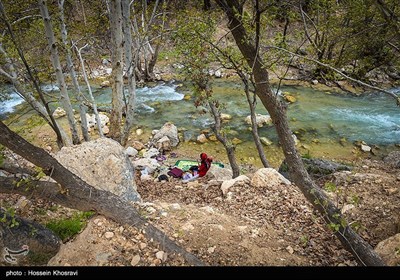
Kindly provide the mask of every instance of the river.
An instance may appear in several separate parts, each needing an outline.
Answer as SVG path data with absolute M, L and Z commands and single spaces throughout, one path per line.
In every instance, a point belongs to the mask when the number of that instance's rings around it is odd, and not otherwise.
M 358 97 L 351 95 L 323 92 L 303 87 L 290 86 L 281 88 L 281 92 L 286 92 L 295 97 L 298 101 L 288 105 L 288 117 L 290 126 L 302 143 L 303 152 L 311 150 L 318 156 L 324 155 L 333 156 L 337 153 L 342 154 L 341 150 L 345 149 L 346 156 L 353 152 L 353 142 L 359 140 L 365 141 L 370 146 L 376 145 L 383 149 L 400 144 L 400 108 L 396 106 L 394 99 L 382 93 L 368 93 Z M 158 129 L 167 121 L 174 122 L 184 133 L 184 137 L 187 141 L 195 139 L 203 130 L 208 129 L 213 120 L 204 107 L 195 107 L 192 99 L 186 100 L 185 95 L 190 94 L 190 90 L 175 83 L 162 83 L 151 87 L 145 87 L 137 89 L 137 125 L 147 130 Z M 244 152 L 247 156 L 242 156 L 243 160 L 251 162 L 253 157 L 257 157 L 251 143 L 252 137 L 247 125 L 244 121 L 245 117 L 249 115 L 248 105 L 241 84 L 237 82 L 222 80 L 217 80 L 213 87 L 215 96 L 225 108 L 221 112 L 231 115 L 232 119 L 226 123 L 230 137 L 239 139 L 244 142 L 238 145 L 238 150 Z M 0 102 L 0 116 L 4 119 L 7 115 L 20 107 L 21 99 L 15 94 L 7 101 Z M 94 88 L 94 95 L 100 106 L 109 105 L 111 100 L 111 88 Z M 259 131 L 260 136 L 269 138 L 277 146 L 278 142 L 275 130 L 271 127 L 262 127 Z M 257 104 L 256 111 L 261 114 L 268 114 L 261 104 Z M 216 150 L 211 144 L 205 144 L 206 148 Z M 396 93 L 400 92 L 398 88 L 391 90 Z M 44 88 L 50 92 L 52 87 Z

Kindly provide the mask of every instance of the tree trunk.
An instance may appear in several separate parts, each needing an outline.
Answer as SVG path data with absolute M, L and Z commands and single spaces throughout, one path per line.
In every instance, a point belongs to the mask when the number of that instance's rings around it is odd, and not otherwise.
M 18 76 L 15 70 L 14 64 L 2 46 L 1 39 L 0 42 L 0 51 L 4 56 L 6 63 L 6 67 L 8 67 L 10 71 L 9 75 L 4 71 L 0 71 L 6 78 L 10 80 L 19 92 L 34 109 L 45 119 L 56 134 L 57 138 L 57 143 L 60 148 L 65 145 L 70 145 L 71 143 L 65 132 L 58 124 L 52 115 L 52 113 L 44 97 L 44 95 L 40 87 L 37 78 L 33 74 L 30 67 L 27 62 L 25 58 L 24 54 L 18 43 L 16 39 L 11 25 L 7 19 L 7 16 L 1 1 L 0 2 L 0 10 L 1 14 L 10 36 L 13 43 L 17 51 L 19 56 L 22 61 L 30 79 L 33 85 L 39 96 L 41 103 L 34 98 L 32 93 L 25 91 L 19 82 Z
M 110 137 L 115 140 L 121 142 L 122 109 L 123 111 L 123 49 L 122 26 L 122 21 L 121 0 L 112 0 L 110 4 L 110 25 L 111 33 L 112 55 L 112 109 L 110 119 Z
M 61 31 L 61 35 L 64 47 L 66 51 L 66 60 L 71 80 L 73 84 L 74 92 L 76 97 L 79 102 L 79 109 L 81 124 L 82 135 L 85 141 L 89 141 L 90 139 L 88 131 L 87 119 L 86 116 L 87 108 L 84 103 L 84 98 L 80 88 L 79 84 L 74 67 L 71 55 L 70 45 L 68 39 L 67 30 L 64 17 L 64 0 L 58 0 L 58 6 L 60 11 Z
M 60 101 L 62 105 L 66 112 L 72 136 L 73 144 L 79 144 L 80 142 L 79 136 L 77 130 L 72 107 L 67 90 L 67 88 L 61 66 L 59 57 L 58 52 L 57 44 L 55 39 L 50 18 L 45 0 L 39 0 L 39 5 L 44 24 L 49 47 L 51 52 L 51 60 L 56 73 L 57 82 L 60 88 Z
M 90 100 L 91 104 L 90 105 L 95 115 L 97 128 L 98 128 L 98 132 L 100 137 L 104 137 L 102 130 L 101 121 L 99 116 L 96 102 L 93 96 L 92 90 L 86 73 L 86 69 L 84 63 L 84 61 L 81 54 L 82 49 L 86 47 L 88 45 L 85 45 L 85 46 L 79 49 L 78 49 L 77 45 L 76 48 L 79 58 L 81 64 L 82 72 L 85 82 L 87 86 Z
M 266 70 L 262 60 L 258 53 L 254 44 L 249 39 L 249 37 L 241 21 L 242 7 L 237 0 L 217 0 L 217 2 L 225 12 L 229 20 L 228 26 L 234 38 L 237 45 L 248 64 L 253 70 L 255 82 L 255 91 L 272 118 L 274 124 L 289 168 L 290 175 L 294 182 L 299 188 L 305 196 L 322 215 L 325 220 L 328 224 L 340 227 L 335 233 L 345 248 L 350 251 L 360 264 L 371 266 L 382 266 L 386 264 L 383 261 L 370 245 L 357 234 L 353 230 L 344 219 L 339 210 L 314 183 L 309 176 L 297 151 L 295 145 L 287 120 L 285 107 L 272 91 L 269 82 L 268 71 Z
M 250 110 L 251 123 L 252 133 L 255 145 L 262 163 L 265 168 L 269 168 L 270 166 L 266 156 L 264 152 L 264 149 L 259 136 L 258 132 L 258 128 L 256 118 L 255 108 L 256 104 L 256 100 L 255 93 L 252 101 L 251 99 L 249 91 L 247 84 L 246 86 L 245 84 L 245 91 Z
M 128 90 L 129 96 L 128 101 L 126 105 L 126 117 L 121 139 L 122 146 L 125 146 L 128 140 L 130 132 L 133 126 L 134 122 L 134 114 L 136 98 L 136 82 L 135 75 L 134 71 L 136 63 L 136 54 L 134 59 L 132 53 L 132 34 L 131 30 L 130 9 L 130 0 L 122 0 L 123 32 L 124 30 L 125 45 L 124 43 L 125 51 L 125 62 L 126 74 L 128 78 Z
M 41 225 L 35 222 L 26 220 L 15 215 L 11 215 L 2 209 L 0 207 L 0 217 L 5 218 L 5 220 L 0 222 L 0 250 L 3 254 L 3 258 L 0 260 L 0 264 L 9 266 L 13 264 L 22 265 L 46 265 L 49 260 L 58 252 L 62 241 L 52 231 Z M 1 176 L 0 181 L 2 184 L 1 190 L 3 187 L 3 182 L 5 178 Z M 11 184 L 7 183 L 7 190 L 10 185 Z M 11 181 L 15 179 L 7 179 L 7 181 Z
M 26 195 L 33 195 L 41 198 L 45 198 L 67 207 L 85 211 L 93 210 L 121 224 L 126 224 L 143 230 L 148 238 L 152 238 L 163 246 L 168 252 L 181 254 L 191 265 L 204 265 L 202 261 L 192 254 L 186 251 L 166 236 L 164 233 L 140 216 L 136 209 L 126 200 L 107 191 L 97 189 L 88 184 L 63 166 L 54 158 L 42 149 L 31 144 L 15 133 L 10 130 L 4 123 L 0 121 L 0 143 L 21 156 L 28 160 L 42 169 L 44 173 L 54 179 L 58 184 L 50 182 L 37 182 L 31 181 L 27 183 L 27 187 L 16 188 L 13 181 L 11 181 L 7 178 L 0 177 L 0 190 L 11 193 L 15 192 Z
M 208 104 L 211 110 L 211 112 L 214 118 L 215 123 L 213 127 L 213 130 L 219 142 L 222 143 L 226 150 L 229 162 L 232 169 L 232 177 L 235 178 L 239 176 L 240 174 L 240 169 L 236 161 L 235 152 L 235 146 L 232 145 L 220 131 L 221 131 L 221 118 L 217 108 L 213 101 L 208 101 Z

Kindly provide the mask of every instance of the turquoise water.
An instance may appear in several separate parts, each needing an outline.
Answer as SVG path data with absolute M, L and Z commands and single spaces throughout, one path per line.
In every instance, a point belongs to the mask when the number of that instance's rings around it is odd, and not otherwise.
M 362 140 L 371 145 L 391 145 L 400 143 L 400 110 L 393 99 L 383 94 L 371 93 L 358 97 L 347 95 L 331 94 L 307 88 L 290 86 L 281 88 L 281 92 L 288 92 L 298 100 L 288 106 L 288 115 L 290 126 L 303 143 L 315 142 L 326 143 L 344 138 L 350 142 L 358 140 Z M 136 124 L 143 128 L 158 129 L 167 121 L 171 121 L 179 128 L 184 130 L 185 140 L 195 139 L 204 130 L 208 129 L 213 120 L 205 107 L 194 107 L 193 98 L 189 100 L 184 99 L 184 95 L 191 94 L 190 90 L 173 83 L 167 84 L 163 83 L 152 87 L 145 87 L 137 90 L 137 107 Z M 219 80 L 214 85 L 214 96 L 220 100 L 224 107 L 223 112 L 231 115 L 233 119 L 226 123 L 230 135 L 244 141 L 251 141 L 252 137 L 247 125 L 244 121 L 245 117 L 249 115 L 248 105 L 240 82 L 234 82 Z M 100 106 L 110 106 L 111 98 L 111 89 L 94 88 L 94 96 Z M 14 93 L 11 100 L 0 102 L 0 117 L 5 118 L 8 113 L 13 111 L 21 101 Z M 275 131 L 272 127 L 264 127 L 259 130 L 260 136 L 266 137 L 276 143 L 277 139 Z M 256 111 L 261 114 L 268 114 L 262 105 L 258 103 Z M 399 92 L 400 89 L 393 89 L 394 92 Z

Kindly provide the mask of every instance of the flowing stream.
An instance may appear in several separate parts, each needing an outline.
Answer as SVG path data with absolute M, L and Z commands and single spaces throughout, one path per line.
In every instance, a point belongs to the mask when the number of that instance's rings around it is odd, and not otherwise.
M 392 98 L 380 93 L 369 93 L 358 97 L 351 95 L 323 92 L 303 87 L 289 86 L 281 88 L 281 92 L 288 93 L 296 98 L 296 102 L 288 105 L 288 117 L 290 126 L 301 142 L 302 146 L 305 150 L 325 150 L 327 155 L 333 155 L 343 147 L 350 153 L 354 141 L 363 140 L 369 145 L 376 145 L 381 148 L 392 147 L 400 143 L 400 109 Z M 185 99 L 185 95 L 191 94 L 189 89 L 173 83 L 164 83 L 149 87 L 137 88 L 137 125 L 149 131 L 160 128 L 165 122 L 170 121 L 183 131 L 185 141 L 194 140 L 204 130 L 208 129 L 213 120 L 205 107 L 194 107 L 193 99 Z M 249 114 L 248 105 L 240 82 L 217 80 L 213 87 L 215 97 L 220 101 L 224 108 L 222 112 L 231 115 L 232 119 L 226 123 L 230 137 L 239 139 L 243 143 L 238 145 L 239 152 L 242 150 L 252 157 L 257 157 L 254 146 L 251 146 L 252 138 L 249 127 L 244 120 Z M 0 102 L 0 118 L 4 119 L 12 111 L 18 112 L 19 105 L 24 101 L 16 94 L 4 87 L 2 91 L 7 93 L 8 100 Z M 94 94 L 99 106 L 110 106 L 111 100 L 111 88 L 94 88 Z M 272 127 L 265 126 L 259 129 L 260 136 L 269 138 L 276 147 L 278 140 L 275 131 Z M 257 104 L 256 111 L 260 114 L 268 114 L 261 104 Z M 43 88 L 54 95 L 54 87 L 47 86 Z M 399 93 L 400 89 L 396 88 L 392 92 Z M 206 148 L 211 148 L 211 144 L 206 144 Z

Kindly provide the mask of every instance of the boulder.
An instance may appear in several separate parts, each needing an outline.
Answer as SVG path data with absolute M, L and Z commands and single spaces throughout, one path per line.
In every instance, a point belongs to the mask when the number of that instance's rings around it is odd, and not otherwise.
M 144 158 L 151 158 L 155 157 L 160 153 L 158 149 L 154 148 L 150 148 L 149 150 L 144 152 L 143 155 Z
M 111 83 L 110 81 L 106 80 L 102 82 L 101 83 L 100 85 L 102 88 L 106 87 L 110 87 Z
M 381 257 L 386 263 L 387 265 L 392 266 L 399 266 L 400 264 L 400 233 L 397 234 L 389 238 L 382 241 L 376 246 L 375 250 Z
M 147 168 L 147 172 L 150 174 L 152 174 L 156 169 L 160 167 L 156 159 L 150 158 L 142 158 L 138 160 L 132 162 L 135 169 L 138 169 L 142 170 Z
M 233 174 L 231 170 L 227 168 L 223 168 L 212 164 L 206 175 L 208 177 L 217 181 L 221 181 L 228 180 L 232 179 Z
M 273 188 L 278 185 L 282 184 L 286 185 L 290 185 L 292 183 L 280 174 L 275 169 L 271 168 L 262 168 L 258 170 L 257 170 L 251 180 L 251 184 L 253 187 L 260 188 L 268 187 L 269 188 Z
M 129 148 L 126 148 L 125 152 L 129 157 L 133 157 L 137 155 L 138 153 L 138 152 L 135 148 L 131 147 L 127 147 Z
M 58 161 L 68 169 L 89 184 L 98 189 L 109 191 L 128 200 L 136 201 L 140 201 L 140 196 L 136 190 L 136 186 L 134 183 L 134 171 L 131 163 L 122 146 L 117 142 L 111 139 L 105 138 L 101 138 L 94 141 L 84 142 L 83 144 L 69 147 L 64 147 L 54 156 Z
M 91 115 L 87 113 L 86 116 L 88 124 L 88 127 L 91 128 L 97 129 L 97 121 L 94 113 Z M 103 127 L 103 131 L 104 133 L 104 128 L 109 122 L 109 117 L 103 113 L 99 113 L 99 117 L 101 125 L 102 129 Z
M 232 119 L 232 116 L 228 114 L 222 113 L 221 114 L 221 120 L 224 120 L 222 121 L 227 120 L 225 121 L 230 120 Z
M 197 142 L 202 143 L 202 144 L 207 142 L 208 141 L 205 135 L 206 134 L 200 134 L 197 138 Z
M 271 142 L 268 138 L 264 137 L 260 137 L 260 141 L 263 145 L 268 146 L 272 145 L 273 144 L 272 141 Z
M 233 186 L 238 185 L 243 186 L 250 183 L 250 179 L 246 175 L 242 175 L 233 179 L 227 180 L 222 183 L 221 188 L 223 195 L 226 195 L 228 192 L 229 188 L 230 188 Z
M 360 146 L 361 151 L 366 152 L 371 152 L 371 147 L 367 145 L 361 144 L 361 148 Z
M 165 136 L 169 138 L 170 142 L 172 147 L 176 147 L 179 143 L 178 133 L 177 128 L 174 124 L 167 122 L 169 123 L 165 123 L 161 129 L 155 133 L 152 140 L 152 144 L 155 145 L 161 138 L 165 137 Z
M 165 136 L 158 140 L 156 144 L 156 148 L 161 151 L 168 151 L 172 150 L 171 143 L 170 139 L 166 136 Z
M 272 124 L 272 120 L 270 116 L 268 115 L 266 115 L 256 114 L 256 122 L 258 127 L 262 127 L 265 123 L 267 125 Z M 251 117 L 250 115 L 245 118 L 245 122 L 249 125 L 251 125 Z
M 137 151 L 143 150 L 141 149 L 145 149 L 145 145 L 142 143 L 138 141 L 133 141 L 131 145 L 134 149 L 135 148 Z
M 57 119 L 58 118 L 65 116 L 66 116 L 66 112 L 63 108 L 59 107 L 58 107 L 54 110 L 53 115 L 53 117 Z

